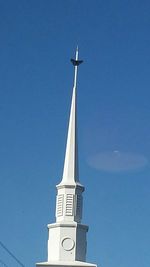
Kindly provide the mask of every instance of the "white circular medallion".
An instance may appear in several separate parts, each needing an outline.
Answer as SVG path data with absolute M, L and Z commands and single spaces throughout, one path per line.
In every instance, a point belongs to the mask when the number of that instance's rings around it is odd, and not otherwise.
M 75 244 L 74 240 L 70 239 L 72 238 L 67 237 L 63 239 L 62 242 L 62 248 L 63 246 L 64 250 L 69 251 L 73 249 Z

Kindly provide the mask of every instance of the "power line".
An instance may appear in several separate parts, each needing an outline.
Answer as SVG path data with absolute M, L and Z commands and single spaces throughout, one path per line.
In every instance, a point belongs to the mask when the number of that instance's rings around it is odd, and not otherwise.
M 20 266 L 25 267 L 25 265 L 12 253 L 0 240 L 0 244 L 3 249 L 17 262 Z M 4 264 L 4 266 L 5 266 L 5 265 Z
M 1 262 L 2 266 L 7 267 L 9 266 L 7 265 L 0 259 L 0 264 Z

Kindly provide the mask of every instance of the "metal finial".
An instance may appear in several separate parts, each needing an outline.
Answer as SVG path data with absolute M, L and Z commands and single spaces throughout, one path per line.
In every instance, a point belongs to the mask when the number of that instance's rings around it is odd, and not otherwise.
M 71 61 L 73 65 L 74 66 L 79 66 L 82 62 L 83 64 L 83 60 L 78 60 L 78 50 L 79 52 L 78 45 L 76 51 L 76 55 L 75 59 L 72 59 L 71 57 Z

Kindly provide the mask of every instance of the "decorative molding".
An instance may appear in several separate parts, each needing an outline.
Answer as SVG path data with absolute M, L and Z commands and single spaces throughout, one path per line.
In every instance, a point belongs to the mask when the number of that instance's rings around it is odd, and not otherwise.
M 70 251 L 74 248 L 75 244 L 75 241 L 69 237 L 65 237 L 62 241 L 61 243 L 63 248 L 65 249 L 63 250 Z

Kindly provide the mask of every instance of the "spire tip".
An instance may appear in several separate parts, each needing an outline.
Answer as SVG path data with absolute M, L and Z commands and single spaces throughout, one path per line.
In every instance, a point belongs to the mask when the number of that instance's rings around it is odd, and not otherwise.
M 71 61 L 74 66 L 78 66 L 84 61 L 82 60 L 78 60 L 78 56 L 79 48 L 77 44 L 76 52 L 75 59 L 72 59 L 71 57 Z

